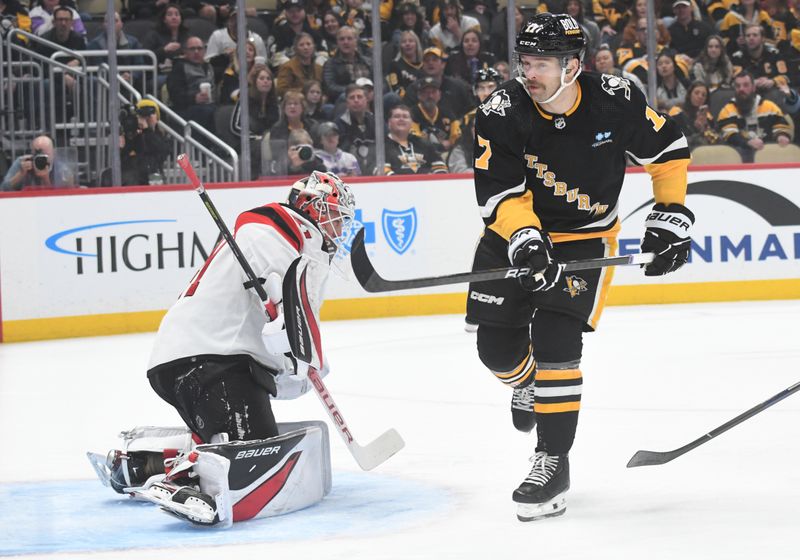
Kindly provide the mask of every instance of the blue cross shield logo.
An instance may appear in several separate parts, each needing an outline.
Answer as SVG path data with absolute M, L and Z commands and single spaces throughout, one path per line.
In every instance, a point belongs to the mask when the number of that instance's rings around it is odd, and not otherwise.
M 393 211 L 384 209 L 382 213 L 382 226 L 384 234 L 391 248 L 397 253 L 401 255 L 409 249 L 415 237 L 417 225 L 417 219 L 416 208 L 412 208 L 402 211 Z

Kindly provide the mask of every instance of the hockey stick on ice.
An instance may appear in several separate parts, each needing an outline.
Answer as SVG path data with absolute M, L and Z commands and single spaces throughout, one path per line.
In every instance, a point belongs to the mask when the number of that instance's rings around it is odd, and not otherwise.
M 355 441 L 343 416 L 316 370 L 310 366 L 308 376 L 327 413 L 336 426 L 349 451 L 363 470 L 371 470 L 388 459 L 404 447 L 404 442 L 396 430 L 390 429 L 367 445 L 361 446 Z M 186 154 L 182 154 L 177 157 L 177 162 L 184 172 L 200 197 L 249 280 L 248 286 L 253 288 L 265 305 L 265 310 L 272 319 L 277 315 L 277 309 L 270 300 L 264 287 L 255 274 L 210 198 L 194 170 Z
M 696 448 L 777 403 L 796 392 L 800 390 L 800 381 L 763 402 L 688 444 L 671 451 L 661 452 L 642 450 L 637 451 L 631 458 L 627 464 L 628 468 L 641 466 L 658 465 L 664 464 Z
M 363 288 L 368 292 L 382 292 L 421 288 L 469 282 L 475 282 L 528 276 L 532 273 L 529 267 L 519 267 L 499 268 L 438 276 L 400 280 L 388 280 L 381 277 L 373 266 L 367 254 L 364 242 L 364 228 L 355 235 L 351 248 L 351 261 L 354 274 Z M 569 261 L 565 263 L 564 272 L 600 268 L 612 266 L 650 264 L 655 256 L 651 253 L 641 253 L 624 256 Z

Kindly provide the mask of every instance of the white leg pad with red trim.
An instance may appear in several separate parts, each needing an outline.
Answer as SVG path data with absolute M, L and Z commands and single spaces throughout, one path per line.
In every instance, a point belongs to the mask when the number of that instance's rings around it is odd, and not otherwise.
M 278 425 L 280 435 L 268 439 L 202 445 L 186 456 L 183 463 L 176 465 L 173 472 L 177 474 L 191 469 L 193 483 L 199 486 L 199 490 L 214 501 L 216 512 L 215 526 L 230 527 L 233 522 L 285 514 L 305 508 L 319 502 L 331 489 L 331 470 L 328 432 L 326 423 L 313 421 Z M 162 495 L 144 496 L 167 510 L 185 517 L 184 505 L 172 503 Z M 166 479 L 173 478 L 172 472 Z

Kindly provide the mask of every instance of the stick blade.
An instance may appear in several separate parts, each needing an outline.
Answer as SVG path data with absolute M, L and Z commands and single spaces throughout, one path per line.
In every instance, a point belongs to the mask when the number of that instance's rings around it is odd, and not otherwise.
M 631 458 L 627 464 L 627 468 L 634 468 L 632 467 L 659 465 L 664 464 L 674 459 L 682 453 L 670 452 L 659 452 L 643 450 L 638 450 Z
M 368 471 L 373 469 L 384 462 L 404 448 L 405 444 L 404 440 L 396 430 L 393 428 L 388 430 L 373 441 L 364 446 L 352 446 L 353 455 L 356 461 L 363 470 Z

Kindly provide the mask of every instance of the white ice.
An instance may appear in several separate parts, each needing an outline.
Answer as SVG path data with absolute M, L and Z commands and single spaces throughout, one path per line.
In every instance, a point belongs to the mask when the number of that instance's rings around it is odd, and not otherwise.
M 148 549 L 104 550 L 101 541 L 90 558 L 215 559 L 232 557 L 260 559 L 588 559 L 797 559 L 800 512 L 800 395 L 795 395 L 667 465 L 626 470 L 625 464 L 636 449 L 667 450 L 686 444 L 799 380 L 800 346 L 797 335 L 800 301 L 607 308 L 598 332 L 586 336 L 583 360 L 584 390 L 577 440 L 571 454 L 572 483 L 565 516 L 531 523 L 518 523 L 510 495 L 528 471 L 533 437 L 515 432 L 509 417 L 510 392 L 478 363 L 474 336 L 465 333 L 460 315 L 323 323 L 323 335 L 334 371 L 326 382 L 359 441 L 363 444 L 394 426 L 408 443 L 404 450 L 371 473 L 361 473 L 332 428 L 333 477 L 354 488 L 383 488 L 401 498 L 392 505 L 357 494 L 281 518 L 237 524 L 237 532 L 224 537 L 208 531 L 177 532 L 176 521 L 156 511 L 142 510 L 130 519 L 127 504 L 108 504 L 116 495 L 96 482 L 98 490 L 68 505 L 77 513 L 100 507 L 122 533 L 145 514 L 167 529 L 147 536 Z M 31 504 L 30 481 L 88 481 L 94 476 L 83 454 L 87 450 L 104 452 L 117 445 L 116 432 L 140 424 L 179 425 L 178 415 L 153 394 L 144 375 L 152 334 L 0 345 L 0 463 L 1 557 L 14 541 L 15 511 L 26 511 L 26 521 L 45 537 L 58 522 L 47 503 Z M 274 405 L 279 420 L 327 419 L 313 393 L 298 400 Z M 369 517 L 364 529 L 336 525 L 349 514 Z M 25 558 L 87 558 L 89 551 L 52 554 L 34 553 Z M 383 516 L 389 508 L 407 508 L 403 515 Z M 330 524 L 330 531 L 305 531 Z M 76 527 L 91 536 L 93 526 Z

